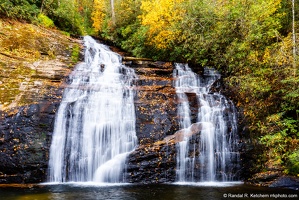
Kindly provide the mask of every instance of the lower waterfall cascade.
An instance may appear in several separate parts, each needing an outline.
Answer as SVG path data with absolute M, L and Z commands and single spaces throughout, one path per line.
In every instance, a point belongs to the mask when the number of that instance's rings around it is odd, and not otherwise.
M 64 92 L 62 101 L 56 115 L 54 132 L 50 149 L 49 164 L 49 182 L 104 182 L 115 183 L 124 182 L 123 171 L 125 167 L 125 162 L 127 154 L 134 149 L 137 144 L 137 140 L 135 128 L 135 115 L 134 100 L 133 81 L 136 77 L 134 70 L 129 68 L 122 64 L 120 55 L 111 51 L 107 46 L 97 43 L 94 39 L 89 36 L 84 36 L 85 53 L 84 62 L 78 64 L 68 79 L 70 83 L 66 88 Z
M 238 179 L 236 173 L 239 167 L 239 160 L 237 126 L 237 121 L 236 110 L 233 104 L 222 95 L 218 93 L 212 93 L 210 90 L 214 82 L 220 78 L 220 74 L 213 69 L 205 68 L 203 78 L 194 73 L 187 64 L 176 63 L 173 75 L 174 77 L 174 84 L 178 99 L 178 106 L 179 126 L 184 132 L 184 139 L 177 144 L 177 171 L 176 180 L 179 182 L 229 181 L 233 181 Z M 188 96 L 193 93 L 196 97 L 198 105 L 198 115 L 195 120 L 191 118 L 190 108 Z M 195 137 L 195 140 L 199 140 L 198 144 L 192 143 L 190 133 L 195 126 L 201 129 Z

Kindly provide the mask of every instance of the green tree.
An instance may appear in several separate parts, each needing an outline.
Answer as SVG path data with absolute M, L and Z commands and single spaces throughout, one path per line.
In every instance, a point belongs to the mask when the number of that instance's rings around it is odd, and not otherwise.
M 40 1 L 36 0 L 1 0 L 0 3 L 0 15 L 5 16 L 12 18 L 25 20 L 30 21 L 39 13 L 39 9 L 38 6 L 40 3 Z

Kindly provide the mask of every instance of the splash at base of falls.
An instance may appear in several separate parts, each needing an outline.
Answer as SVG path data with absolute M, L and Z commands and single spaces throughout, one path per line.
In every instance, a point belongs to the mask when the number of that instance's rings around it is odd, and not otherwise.
M 210 89 L 214 82 L 220 78 L 220 75 L 214 70 L 206 68 L 204 73 L 205 79 L 192 72 L 188 65 L 176 63 L 176 68 L 174 71 L 175 86 L 178 99 L 178 114 L 180 127 L 184 134 L 183 140 L 177 144 L 177 175 L 176 180 L 179 182 L 203 182 L 207 181 L 211 182 L 218 181 L 230 181 L 238 179 L 236 172 L 239 167 L 239 162 L 238 143 L 236 110 L 232 103 L 219 93 L 210 93 Z M 191 119 L 190 107 L 188 98 L 188 94 L 195 94 L 198 106 L 198 113 L 195 124 Z M 191 127 L 199 123 L 201 124 L 201 130 L 191 136 L 189 134 Z
M 124 182 L 123 173 L 125 166 L 126 155 L 135 148 L 137 141 L 135 126 L 135 116 L 133 82 L 136 77 L 134 70 L 122 65 L 121 60 L 121 56 L 111 51 L 104 45 L 98 43 L 90 37 L 84 37 L 85 53 L 85 57 L 84 61 L 78 65 L 70 76 L 70 85 L 64 90 L 63 98 L 56 117 L 53 137 L 50 150 L 49 171 L 49 182 L 108 182 L 113 183 Z
M 230 187 L 234 186 L 243 185 L 244 183 L 245 182 L 237 181 L 232 181 L 228 182 L 224 181 L 205 181 L 201 182 L 176 182 L 172 184 L 177 185 L 187 185 L 199 187 L 214 187 L 212 188 L 219 187 Z

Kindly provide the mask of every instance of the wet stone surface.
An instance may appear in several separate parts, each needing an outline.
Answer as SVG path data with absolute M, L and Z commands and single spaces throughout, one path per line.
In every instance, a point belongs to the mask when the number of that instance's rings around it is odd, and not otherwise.
M 140 61 L 137 63 L 132 62 L 129 66 L 135 69 L 138 78 L 136 81 L 135 112 L 136 112 L 136 128 L 137 136 L 141 145 L 155 142 L 162 139 L 168 135 L 173 134 L 178 129 L 177 114 L 177 102 L 175 90 L 173 86 L 172 74 L 173 68 L 172 64 L 167 62 L 152 62 L 146 61 L 142 62 Z
M 37 104 L 33 104 L 16 108 L 0 113 L 0 183 L 36 183 L 46 181 L 46 176 L 48 161 L 48 154 L 51 141 L 50 141 L 53 130 L 55 118 L 55 113 L 59 106 L 62 89 L 52 90 L 57 92 L 51 96 L 51 100 L 46 97 L 44 101 L 41 101 Z

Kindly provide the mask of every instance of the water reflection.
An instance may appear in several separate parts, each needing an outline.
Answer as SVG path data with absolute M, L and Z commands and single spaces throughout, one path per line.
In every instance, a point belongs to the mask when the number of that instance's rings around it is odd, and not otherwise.
M 88 184 L 80 184 L 76 183 L 73 184 L 36 185 L 27 187 L 0 186 L 1 199 L 10 200 L 73 200 L 77 199 L 84 200 L 161 200 L 189 200 L 210 199 L 208 200 L 250 198 L 267 200 L 268 199 L 275 199 L 274 196 L 270 197 L 273 194 L 287 195 L 288 199 L 298 199 L 299 195 L 299 191 L 274 188 L 256 187 L 238 183 L 239 184 L 216 185 L 212 186 L 208 184 L 194 185 L 196 184 L 188 185 L 171 184 L 137 185 L 132 184 L 116 185 L 101 185 L 103 186 Z

